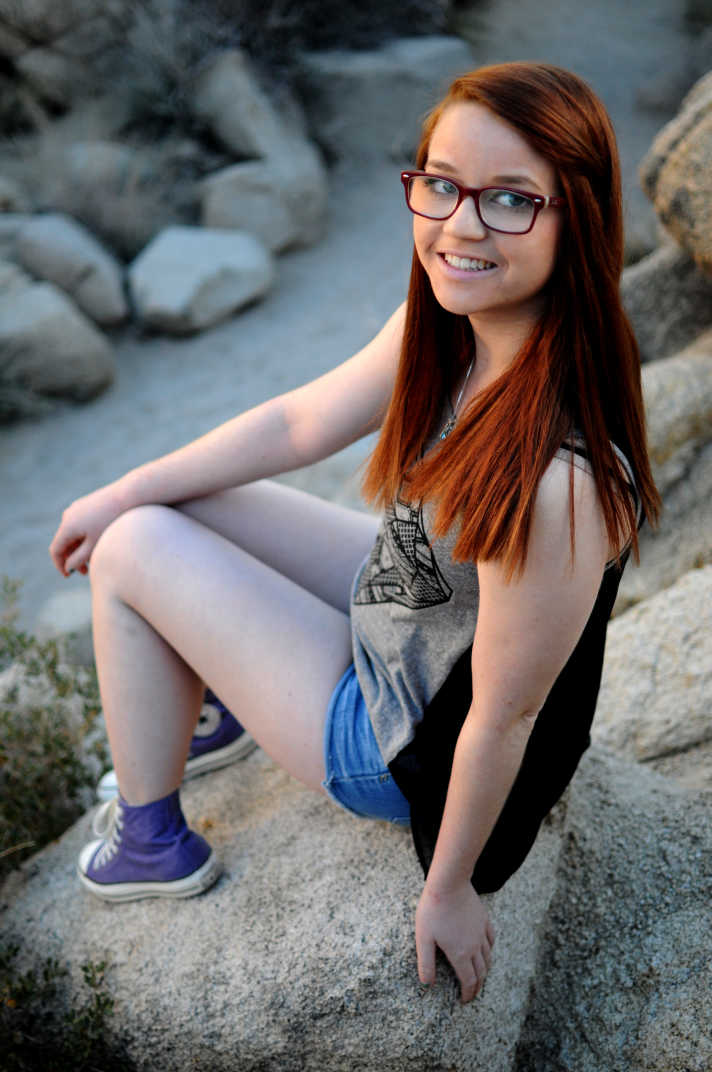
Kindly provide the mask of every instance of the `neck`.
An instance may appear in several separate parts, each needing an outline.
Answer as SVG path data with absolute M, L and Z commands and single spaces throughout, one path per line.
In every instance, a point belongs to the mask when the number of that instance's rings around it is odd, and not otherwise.
M 472 315 L 469 317 L 475 342 L 476 362 L 469 384 L 469 394 L 477 393 L 488 386 L 509 368 L 529 336 L 539 317 L 526 313 L 517 318 L 513 318 L 510 313 L 506 317 Z

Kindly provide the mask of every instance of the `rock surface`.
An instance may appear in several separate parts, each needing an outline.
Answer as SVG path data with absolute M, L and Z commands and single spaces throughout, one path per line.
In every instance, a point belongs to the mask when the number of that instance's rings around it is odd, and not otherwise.
M 384 824 L 359 821 L 296 784 L 259 752 L 237 766 L 188 784 L 183 793 L 188 818 L 220 851 L 227 871 L 213 891 L 191 901 L 105 905 L 77 888 L 73 859 L 89 835 L 88 817 L 28 863 L 2 889 L 5 935 L 21 934 L 26 956 L 60 955 L 77 979 L 84 959 L 109 959 L 108 986 L 116 1005 L 108 1029 L 122 1039 L 138 1068 L 147 1072 L 193 1070 L 261 1072 L 366 1072 L 375 1065 L 390 1072 L 421 1070 L 523 1072 L 560 1067 L 589 1072 L 625 1067 L 626 1072 L 669 1072 L 686 1067 L 701 1072 L 709 1055 L 705 993 L 712 950 L 710 883 L 712 801 L 690 796 L 651 772 L 595 750 L 584 761 L 569 794 L 546 824 L 527 863 L 501 892 L 488 899 L 497 934 L 493 967 L 482 995 L 470 1006 L 460 1007 L 452 978 L 441 968 L 436 988 L 422 989 L 417 980 L 411 923 L 421 881 L 407 832 Z M 550 1061 L 533 1062 L 543 1050 Z M 545 923 L 552 896 L 553 917 Z
M 709 998 L 712 988 L 712 794 L 686 791 L 660 776 L 593 748 L 585 759 L 571 787 L 556 893 L 549 910 L 546 937 L 541 943 L 533 994 L 533 1006 L 522 1034 L 515 1064 L 516 1072 L 705 1072 L 712 1066 Z M 684 721 L 685 711 L 681 703 L 678 716 Z
M 675 773 L 687 786 L 712 789 L 712 768 L 707 764 L 712 743 L 712 566 L 688 572 L 672 586 L 636 606 L 609 624 L 604 669 L 593 732 L 594 739 L 606 748 L 658 768 L 658 761 L 675 757 Z
M 22 395 L 26 396 L 29 402 L 37 395 L 59 396 L 77 401 L 93 398 L 113 380 L 114 368 L 111 347 L 107 341 L 73 305 L 63 292 L 47 282 L 14 288 L 0 296 L 0 379 L 3 383 L 2 415 L 6 417 L 22 413 Z M 17 392 L 9 397 L 6 392 L 6 384 Z
M 243 52 L 233 49 L 220 53 L 209 63 L 196 82 L 193 108 L 197 118 L 206 124 L 218 141 L 238 159 L 254 158 L 214 172 L 202 184 L 201 222 L 208 228 L 234 228 L 254 234 L 273 251 L 281 251 L 296 245 L 309 245 L 323 235 L 328 192 L 326 172 L 318 153 L 306 138 L 296 101 L 282 102 L 288 114 L 285 121 L 259 86 L 254 70 Z
M 304 56 L 298 84 L 306 107 L 312 137 L 322 146 L 329 157 L 366 163 L 375 157 L 403 159 L 411 154 L 417 142 L 423 115 L 433 106 L 456 75 L 472 68 L 473 60 L 469 47 L 460 38 L 434 35 L 394 41 L 377 50 L 354 52 L 337 50 L 309 53 Z
M 649 362 L 674 355 L 712 324 L 712 277 L 700 270 L 687 252 L 670 243 L 657 249 L 648 256 L 624 270 L 621 282 L 621 294 L 624 306 L 633 326 L 643 362 Z
M 414 910 L 422 880 L 407 831 L 383 823 L 361 821 L 300 786 L 258 751 L 241 764 L 188 784 L 182 793 L 187 814 L 195 828 L 205 833 L 224 860 L 226 874 L 209 894 L 186 902 L 152 901 L 109 906 L 78 889 L 74 861 L 90 831 L 85 817 L 57 843 L 36 856 L 2 889 L 5 934 L 19 932 L 24 946 L 38 955 L 60 954 L 77 976 L 85 958 L 109 959 L 107 981 L 116 1005 L 108 1027 L 124 1038 L 130 1056 L 144 1072 L 233 1072 L 313 1072 L 424 1069 L 470 1072 L 475 1066 L 498 1072 L 510 1071 L 527 1006 L 539 935 L 554 886 L 557 854 L 561 843 L 560 814 L 546 826 L 533 853 L 512 882 L 490 900 L 498 935 L 495 962 L 481 999 L 466 1007 L 459 1006 L 454 981 L 442 970 L 435 989 L 418 984 L 412 931 Z
M 663 499 L 663 512 L 657 529 L 643 528 L 640 535 L 641 565 L 629 563 L 624 574 L 615 608 L 616 613 L 668 586 L 687 571 L 712 561 L 712 332 L 708 332 L 680 354 L 645 366 L 642 375 L 653 476 Z
M 138 256 L 129 269 L 130 288 L 138 317 L 147 326 L 175 334 L 183 334 L 205 329 L 230 315 L 246 304 L 266 294 L 273 280 L 273 269 L 270 256 L 258 240 L 246 233 L 175 226 L 165 230 Z
M 17 236 L 16 255 L 23 267 L 38 278 L 54 283 L 67 293 L 84 313 L 101 326 L 117 325 L 128 316 L 128 308 L 123 289 L 123 274 L 118 261 L 106 251 L 87 229 L 71 217 L 56 213 L 37 215 Z
M 197 79 L 194 86 L 191 107 L 197 119 L 208 125 L 214 135 L 237 159 L 260 158 L 280 155 L 284 128 L 269 99 L 258 84 L 254 69 L 245 53 L 238 49 L 229 49 L 210 59 Z
M 712 209 L 709 196 L 709 176 L 712 169 L 712 77 L 708 74 L 695 85 L 683 102 L 678 116 L 662 129 L 642 163 L 640 171 L 643 188 L 651 199 L 660 220 L 684 249 L 705 269 L 712 272 Z
M 254 234 L 273 252 L 280 252 L 292 247 L 312 244 L 320 238 L 324 229 L 328 193 L 326 173 L 315 149 L 306 141 L 284 138 L 282 142 L 283 155 L 260 161 L 249 161 L 216 171 L 205 179 L 202 185 L 201 222 L 206 228 L 233 228 Z

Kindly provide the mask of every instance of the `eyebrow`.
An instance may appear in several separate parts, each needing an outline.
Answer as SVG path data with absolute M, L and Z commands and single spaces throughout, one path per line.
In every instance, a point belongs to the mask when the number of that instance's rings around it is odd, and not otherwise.
M 486 185 L 500 184 L 508 185 L 510 184 L 526 188 L 543 189 L 540 185 L 531 175 L 525 174 L 501 174 L 492 177 L 491 181 Z M 451 174 L 456 178 L 458 174 L 457 168 L 453 165 L 445 161 L 427 159 L 425 167 Z

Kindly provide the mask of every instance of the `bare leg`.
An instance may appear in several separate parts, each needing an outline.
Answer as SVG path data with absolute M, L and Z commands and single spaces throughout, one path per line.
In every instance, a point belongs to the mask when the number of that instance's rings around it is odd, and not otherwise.
M 348 614 L 351 583 L 357 568 L 372 546 L 378 529 L 378 519 L 371 515 L 334 504 L 313 495 L 270 481 L 262 481 L 180 504 L 178 509 L 212 529 L 331 605 Z
M 143 507 L 123 515 L 105 531 L 91 558 L 95 641 L 102 696 L 120 788 L 127 802 L 138 805 L 168 794 L 181 782 L 183 766 L 199 709 L 203 680 L 208 681 L 263 747 L 281 765 L 312 788 L 319 789 L 323 778 L 323 730 L 327 705 L 334 687 L 352 657 L 348 616 L 258 560 L 217 533 L 177 511 L 163 507 Z

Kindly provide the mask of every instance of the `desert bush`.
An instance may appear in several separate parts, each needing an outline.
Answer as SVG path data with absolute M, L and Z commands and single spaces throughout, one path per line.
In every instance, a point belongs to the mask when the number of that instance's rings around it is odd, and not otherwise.
M 0 947 L 0 1035 L 2 1042 L 0 1065 L 5 1072 L 35 1072 L 39 1069 L 55 1072 L 129 1072 L 132 1067 L 119 1046 L 109 1047 L 106 1040 L 106 1025 L 113 1011 L 113 1001 L 105 985 L 105 962 L 87 962 L 82 965 L 83 981 L 78 993 L 68 987 L 68 971 L 55 959 L 47 959 L 37 967 L 23 968 L 18 965 L 19 945 L 8 943 Z
M 0 622 L 0 877 L 62 832 L 85 811 L 92 800 L 96 777 L 108 764 L 104 737 L 94 731 L 100 707 L 95 671 L 64 664 L 57 641 L 40 642 L 15 627 L 17 585 L 4 578 L 2 589 L 4 610 Z

